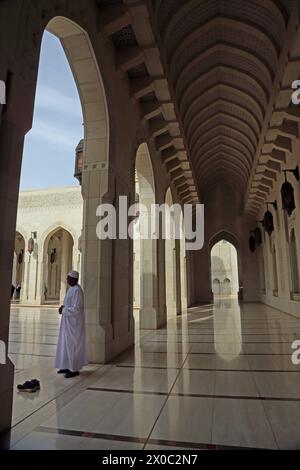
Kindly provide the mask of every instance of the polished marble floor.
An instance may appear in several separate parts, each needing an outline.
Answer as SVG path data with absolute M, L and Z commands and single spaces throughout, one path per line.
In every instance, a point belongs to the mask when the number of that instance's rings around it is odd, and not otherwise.
M 10 444 L 11 449 L 194 449 L 243 448 L 300 449 L 300 366 L 292 363 L 292 342 L 300 337 L 300 320 L 261 304 L 247 304 L 239 306 L 235 299 L 217 299 L 216 304 L 190 308 L 187 315 L 169 320 L 166 327 L 157 331 L 139 331 L 137 320 L 136 345 L 107 365 L 90 365 L 76 378 L 69 380 L 57 375 L 53 367 L 59 322 L 56 309 L 12 308 L 10 336 L 10 356 L 16 367 L 15 384 L 34 377 L 41 379 L 42 389 L 36 394 L 19 394 L 15 391 L 13 426 Z

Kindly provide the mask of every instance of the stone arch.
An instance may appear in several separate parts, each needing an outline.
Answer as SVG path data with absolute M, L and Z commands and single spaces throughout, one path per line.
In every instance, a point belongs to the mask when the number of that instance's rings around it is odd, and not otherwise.
M 16 229 L 16 233 L 19 233 L 24 239 L 26 242 L 29 238 L 29 235 L 27 231 L 26 229 L 25 231 L 24 227 L 21 227 L 21 226 L 17 224 Z
M 156 327 L 158 311 L 157 260 L 157 240 L 152 239 L 151 222 L 151 207 L 156 201 L 155 182 L 152 163 L 147 143 L 142 142 L 137 149 L 135 163 L 135 200 L 138 207 L 138 216 L 135 220 L 134 231 L 134 281 L 133 285 L 134 295 L 134 302 L 139 311 L 139 319 L 140 327 L 147 329 Z
M 100 287 L 96 288 L 95 283 L 97 279 L 103 278 L 103 274 L 107 269 L 107 256 L 111 249 L 108 242 L 97 239 L 96 228 L 97 224 L 96 209 L 104 200 L 111 203 L 109 191 L 112 178 L 110 178 L 112 171 L 109 164 L 110 152 L 110 115 L 107 103 L 107 96 L 100 71 L 100 65 L 95 53 L 90 34 L 76 22 L 63 16 L 56 16 L 47 23 L 46 30 L 57 36 L 60 40 L 70 65 L 77 88 L 81 104 L 84 122 L 84 138 L 82 178 L 83 216 L 81 270 L 81 282 L 86 293 L 85 300 L 85 307 L 87 322 L 87 332 L 89 339 L 89 350 L 90 358 L 96 358 L 100 350 L 100 345 L 91 346 L 95 343 L 101 342 L 101 333 L 102 329 L 95 315 L 95 311 L 107 312 L 111 307 L 111 298 L 108 294 L 111 290 L 111 279 L 104 276 Z M 95 341 L 95 328 L 99 337 Z M 90 277 L 91 272 L 99 274 Z
M 41 294 L 42 302 L 53 301 L 62 302 L 67 289 L 66 279 L 68 271 L 72 268 L 73 260 L 73 256 L 74 238 L 71 232 L 60 226 L 55 227 L 57 228 L 51 230 L 45 238 L 42 247 L 42 262 L 41 285 Z
M 240 244 L 236 236 L 231 232 L 227 230 L 220 230 L 211 237 L 209 241 L 209 257 L 210 259 L 210 253 L 213 246 L 220 241 L 224 239 L 233 245 L 237 251 L 238 267 L 239 285 L 241 286 L 243 285 L 242 276 L 242 268 L 241 253 Z M 210 260 L 209 260 L 210 270 L 211 272 L 211 265 Z
M 32 125 L 32 119 L 34 104 L 35 86 L 39 61 L 39 55 L 43 32 L 47 31 L 57 37 L 60 41 L 70 66 L 80 99 L 84 123 L 84 140 L 82 186 L 82 192 L 84 203 L 84 221 L 82 243 L 83 247 L 82 276 L 85 289 L 90 293 L 86 307 L 87 317 L 97 309 L 98 295 L 94 286 L 94 280 L 87 277 L 87 258 L 89 258 L 89 270 L 95 270 L 97 265 L 98 271 L 102 271 L 102 262 L 90 253 L 94 248 L 96 243 L 101 244 L 96 236 L 96 228 L 97 222 L 95 213 L 91 210 L 91 205 L 96 208 L 108 192 L 109 181 L 110 131 L 110 120 L 107 103 L 107 96 L 99 67 L 98 50 L 94 50 L 95 38 L 93 27 L 88 30 L 81 25 L 81 17 L 77 13 L 76 8 L 71 11 L 66 8 L 57 7 L 43 12 L 41 19 L 41 29 L 35 32 L 35 49 L 30 59 L 24 54 L 27 61 L 24 65 L 28 70 L 30 82 L 34 84 L 26 96 L 27 101 L 26 114 L 22 121 L 22 131 L 28 132 Z M 11 105 L 7 110 L 7 115 L 14 113 L 16 109 Z M 94 233 L 94 239 L 85 235 L 87 230 Z M 41 274 L 37 283 L 41 283 Z M 91 229 L 93 224 L 95 226 L 95 230 Z M 62 227 L 69 231 L 68 227 Z M 97 247 L 97 251 L 101 249 Z
M 239 244 L 238 240 L 235 235 L 231 232 L 227 230 L 220 230 L 210 238 L 209 243 L 209 244 L 210 249 L 218 242 L 224 239 L 230 243 L 235 247 L 238 252 L 239 250 Z
M 220 283 L 220 294 L 225 295 L 238 294 L 241 286 L 241 262 L 239 254 L 240 250 L 238 241 L 234 234 L 228 231 L 221 230 L 211 237 L 209 244 L 209 254 L 210 276 L 212 284 L 212 290 L 214 293 L 213 284 L 214 278 L 223 279 Z M 213 254 L 213 250 L 222 240 L 230 244 L 235 250 L 234 258 L 232 261 L 232 254 L 230 258 L 230 266 L 233 260 L 232 273 L 227 270 L 222 258 Z M 230 291 L 228 294 L 228 279 L 230 282 Z M 223 282 L 227 280 L 225 285 Z
M 47 239 L 48 238 L 59 229 L 62 229 L 69 233 L 73 240 L 74 245 L 75 244 L 78 238 L 78 237 L 73 228 L 66 224 L 61 222 L 57 222 L 49 226 L 42 234 L 40 238 L 39 236 L 39 244 L 42 248 L 43 247 Z
M 165 198 L 165 202 L 167 211 L 166 224 L 165 255 L 165 266 L 166 288 L 166 298 L 167 316 L 172 317 L 176 316 L 178 312 L 177 303 L 177 262 L 176 251 L 175 228 L 174 213 L 171 209 L 174 203 L 171 188 L 169 187 L 166 192 Z
M 136 175 L 142 177 L 142 180 L 139 180 L 138 184 L 140 188 L 144 191 L 146 191 L 149 196 L 149 199 L 151 199 L 151 203 L 156 202 L 156 188 L 153 167 L 148 145 L 145 141 L 138 146 L 136 153 L 135 164 Z M 142 196 L 145 198 L 145 195 Z
M 84 160 L 83 171 L 89 173 L 92 169 L 93 173 L 99 171 L 108 170 L 109 154 L 109 117 L 106 97 L 103 82 L 91 42 L 88 33 L 75 22 L 62 16 L 58 16 L 51 19 L 46 27 L 46 30 L 59 38 L 71 68 L 78 92 L 81 103 L 84 121 Z M 82 184 L 84 193 L 85 187 L 84 178 Z M 108 183 L 106 173 L 106 191 Z M 103 178 L 100 182 L 104 183 Z
M 158 196 L 160 187 L 159 184 L 159 179 L 158 175 L 159 167 L 152 148 L 147 133 L 143 127 L 139 126 L 135 133 L 133 134 L 131 150 L 131 162 L 132 180 L 135 184 L 135 180 L 137 165 L 137 157 L 143 155 L 147 155 L 146 160 L 148 160 L 148 166 L 151 167 L 151 182 L 155 196 L 155 202 L 157 203 L 159 198 Z M 139 164 L 141 166 L 141 159 Z

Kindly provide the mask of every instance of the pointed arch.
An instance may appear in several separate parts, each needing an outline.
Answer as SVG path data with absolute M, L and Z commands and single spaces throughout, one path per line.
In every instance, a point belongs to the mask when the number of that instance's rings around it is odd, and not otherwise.
M 135 190 L 136 194 L 135 199 L 138 206 L 138 216 L 135 221 L 133 250 L 134 254 L 134 281 L 133 285 L 134 293 L 133 297 L 135 307 L 139 311 L 138 316 L 140 327 L 145 329 L 152 328 L 156 328 L 158 317 L 157 255 L 157 240 L 152 239 L 151 226 L 151 207 L 156 203 L 155 183 L 153 169 L 149 149 L 147 143 L 142 143 L 137 149 L 135 165 Z
M 233 295 L 237 295 L 239 291 L 239 281 L 238 258 L 238 252 L 234 244 L 227 238 L 229 238 L 236 243 L 235 236 L 228 237 L 228 234 L 223 231 L 219 231 L 210 241 L 210 252 L 211 274 L 212 292 L 215 294 L 217 290 L 214 282 L 217 278 L 220 283 L 220 294 L 226 296 Z
M 82 108 L 84 123 L 84 161 L 83 170 L 88 172 L 92 169 L 95 170 L 108 170 L 109 158 L 109 116 L 106 95 L 100 71 L 88 33 L 75 22 L 65 17 L 58 16 L 51 19 L 46 28 L 46 30 L 54 35 L 59 39 L 61 43 L 69 63 L 77 88 Z M 83 178 L 83 190 L 86 183 Z M 95 163 L 98 163 L 97 169 L 94 167 Z
M 166 304 L 167 314 L 168 318 L 176 316 L 178 312 L 177 305 L 177 270 L 176 253 L 175 232 L 174 213 L 172 208 L 173 204 L 173 197 L 172 192 L 170 187 L 166 190 L 165 201 L 167 211 L 166 224 L 165 256 L 165 267 L 166 289 Z
M 41 278 L 42 302 L 56 302 L 62 303 L 67 289 L 67 284 L 66 280 L 68 271 L 72 270 L 73 260 L 73 255 L 74 239 L 71 232 L 59 226 L 49 232 L 44 240 L 42 256 L 43 258 L 42 262 L 43 270 Z

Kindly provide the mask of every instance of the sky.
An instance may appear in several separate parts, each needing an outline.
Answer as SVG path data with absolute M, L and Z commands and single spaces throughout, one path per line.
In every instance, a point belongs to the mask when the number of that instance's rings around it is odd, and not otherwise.
M 41 51 L 39 70 L 35 104 L 33 126 L 25 139 L 21 177 L 20 190 L 37 189 L 75 185 L 79 182 L 74 178 L 75 150 L 78 143 L 83 137 L 83 120 L 81 106 L 75 82 L 69 64 L 59 40 L 54 36 L 46 31 L 44 34 Z

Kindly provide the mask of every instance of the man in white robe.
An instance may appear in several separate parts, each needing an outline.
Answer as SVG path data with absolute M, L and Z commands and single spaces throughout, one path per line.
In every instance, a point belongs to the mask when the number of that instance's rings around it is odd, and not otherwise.
M 84 304 L 84 296 L 82 288 L 78 283 L 79 275 L 77 271 L 72 271 L 68 274 L 67 281 L 70 286 L 65 296 L 63 306 L 60 307 L 59 312 L 62 315 L 61 320 L 60 329 L 57 347 L 55 366 L 60 374 L 65 373 L 64 378 L 71 378 L 79 375 L 79 370 L 84 366 L 88 364 L 86 340 L 85 327 Z

